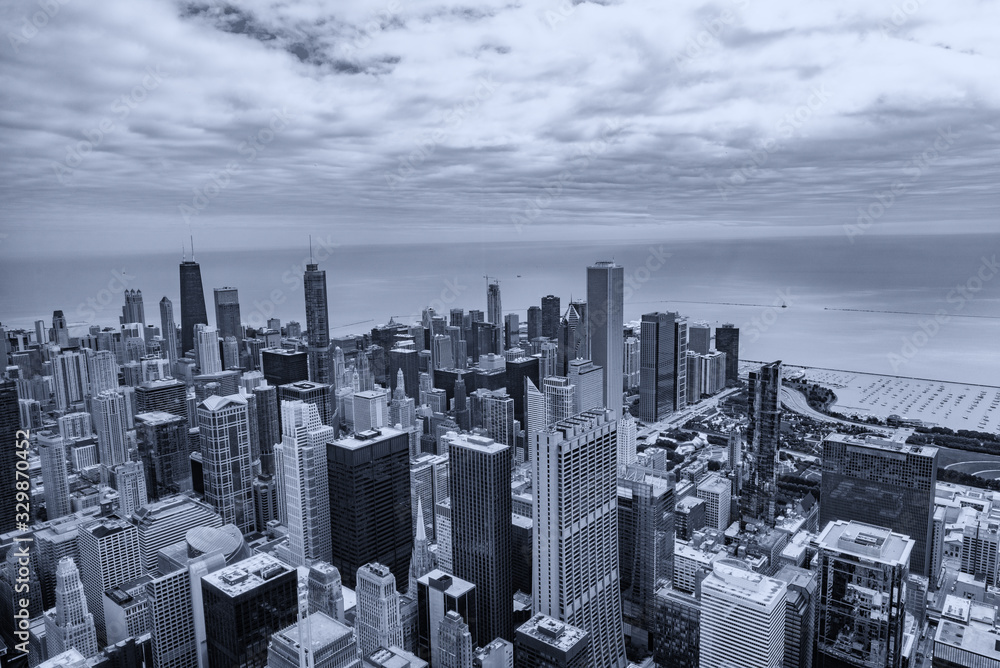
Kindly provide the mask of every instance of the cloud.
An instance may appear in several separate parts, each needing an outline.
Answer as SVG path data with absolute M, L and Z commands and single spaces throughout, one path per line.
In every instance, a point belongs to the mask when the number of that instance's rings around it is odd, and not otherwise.
M 1000 18 L 1000 7 L 966 0 L 944 6 L 915 1 L 877 4 L 857 1 L 820 6 L 758 0 L 609 3 L 387 0 L 378 2 L 113 0 L 100 3 L 14 0 L 2 8 L 0 137 L 8 157 L 0 166 L 0 194 L 10 228 L 48 230 L 147 229 L 146 244 L 172 244 L 189 230 L 223 242 L 245 225 L 260 229 L 266 243 L 288 241 L 272 230 L 336 226 L 345 241 L 426 240 L 427 225 L 458 238 L 510 238 L 511 219 L 572 172 L 533 223 L 521 230 L 526 240 L 568 233 L 659 235 L 836 233 L 878 189 L 894 182 L 944 127 L 959 137 L 871 232 L 918 231 L 984 231 L 995 225 L 999 46 L 990 31 Z M 233 162 L 242 167 L 203 209 L 185 219 L 180 209 Z M 259 138 L 274 113 L 285 109 L 290 122 L 265 143 Z M 613 143 L 598 145 L 608 123 L 621 125 Z M 54 248 L 79 248 L 78 239 L 55 239 Z M 147 86 L 150 71 L 163 74 L 156 87 Z M 4 249 L 18 251 L 17 236 Z

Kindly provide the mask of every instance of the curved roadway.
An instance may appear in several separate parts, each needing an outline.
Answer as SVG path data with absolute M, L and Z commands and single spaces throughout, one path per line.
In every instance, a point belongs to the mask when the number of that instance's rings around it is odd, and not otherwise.
M 781 391 L 781 402 L 782 406 L 794 412 L 820 422 L 835 424 L 841 424 L 855 427 L 859 426 L 875 430 L 884 431 L 886 428 L 861 422 L 855 422 L 834 417 L 821 413 L 810 407 L 806 398 L 802 393 L 797 390 L 782 386 Z

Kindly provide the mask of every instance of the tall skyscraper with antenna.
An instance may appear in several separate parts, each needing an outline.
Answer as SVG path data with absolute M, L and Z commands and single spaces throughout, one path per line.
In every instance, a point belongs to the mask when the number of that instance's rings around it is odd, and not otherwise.
M 333 384 L 331 369 L 332 365 L 330 353 L 330 336 L 326 274 L 325 270 L 319 270 L 312 257 L 311 238 L 310 239 L 310 260 L 306 267 L 303 280 L 304 284 L 307 331 L 307 348 L 310 378 L 314 383 Z
M 197 324 L 208 324 L 200 266 L 194 259 L 193 236 L 191 242 L 191 260 L 187 260 L 185 255 L 179 267 L 180 278 L 181 314 L 181 355 L 194 348 L 194 329 Z

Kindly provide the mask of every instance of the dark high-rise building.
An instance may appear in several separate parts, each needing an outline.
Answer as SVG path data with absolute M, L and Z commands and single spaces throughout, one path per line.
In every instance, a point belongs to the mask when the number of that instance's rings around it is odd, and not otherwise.
M 471 327 L 471 337 L 468 343 L 470 347 L 469 351 L 474 363 L 478 363 L 479 357 L 485 355 L 492 353 L 497 354 L 501 352 L 502 327 L 494 325 L 490 323 L 481 321 L 473 321 Z
M 640 387 L 639 420 L 650 423 L 664 419 L 674 411 L 674 400 L 675 384 L 674 369 L 675 329 L 673 313 L 654 312 L 641 315 L 640 329 Z
M 902 428 L 888 438 L 870 434 L 855 436 L 836 433 L 828 435 L 823 443 L 822 480 L 820 511 L 820 526 L 838 520 L 862 522 L 885 527 L 914 540 L 910 563 L 911 572 L 934 578 L 938 575 L 930 572 L 935 501 L 935 487 L 938 465 L 938 448 L 906 444 L 906 438 L 913 432 Z
M 180 277 L 181 321 L 181 348 L 179 352 L 181 356 L 188 351 L 195 349 L 195 338 L 194 331 L 197 324 L 208 324 L 206 307 L 200 269 L 200 265 L 194 261 L 194 254 L 192 245 L 192 259 L 182 261 L 179 267 Z
M 141 290 L 126 289 L 124 292 L 125 302 L 122 311 L 121 324 L 141 323 L 145 324 L 143 300 Z
M 622 378 L 624 363 L 624 337 L 623 332 L 624 312 L 624 268 L 612 262 L 602 261 L 587 267 L 587 312 L 585 317 L 587 338 L 592 362 L 603 368 L 604 379 L 603 405 L 612 412 L 616 421 L 622 417 Z
M 913 540 L 886 528 L 855 522 L 836 521 L 827 524 L 817 539 L 819 588 L 818 619 L 816 630 L 816 667 L 821 668 L 901 668 L 906 665 L 904 635 L 906 624 L 905 592 L 909 575 L 909 566 Z
M 228 287 L 214 288 L 214 294 L 216 325 L 220 338 L 234 337 L 238 340 L 242 340 L 243 336 L 238 292 L 236 288 Z
M 785 564 L 774 577 L 786 583 L 787 589 L 784 668 L 812 668 L 815 642 L 816 618 L 818 595 L 818 576 L 816 572 Z
M 672 474 L 661 477 L 650 476 L 640 469 L 628 466 L 618 480 L 618 540 L 623 616 L 629 629 L 631 644 L 644 654 L 651 648 L 651 635 L 654 631 L 657 588 L 672 579 L 674 543 L 674 487 Z
M 688 329 L 689 337 L 689 349 L 695 352 L 703 355 L 708 354 L 711 347 L 711 328 L 709 324 L 705 322 L 696 322 L 690 324 Z
M 178 358 L 177 340 L 173 309 L 171 301 L 165 296 L 160 300 L 161 334 L 165 343 L 165 354 L 170 363 L 171 375 L 173 374 L 172 369 Z
M 781 406 L 780 402 L 782 371 L 782 365 L 779 360 L 762 366 L 759 371 L 751 372 L 750 376 L 748 400 L 749 425 L 747 432 L 747 451 L 744 459 L 747 473 L 742 500 L 742 513 L 745 517 L 773 523 L 776 486 L 776 469 L 781 421 Z
M 154 412 L 161 411 L 189 419 L 186 387 L 184 383 L 178 380 L 172 378 L 151 381 L 135 387 L 136 413 Z
M 189 462 L 188 425 L 186 418 L 165 412 L 146 412 L 137 414 L 135 418 L 138 452 L 141 459 L 146 480 L 146 490 L 150 501 L 156 501 L 165 496 L 192 488 L 191 471 Z
M 274 446 L 281 441 L 279 401 L 276 387 L 265 383 L 253 389 L 253 394 L 255 398 L 258 440 L 260 451 L 262 473 L 266 475 L 274 474 Z
M 739 329 L 732 324 L 724 324 L 715 330 L 715 349 L 726 354 L 726 384 L 732 384 L 738 382 L 739 357 Z
M 307 264 L 304 276 L 304 284 L 310 380 L 319 383 L 332 384 L 332 362 L 330 352 L 330 334 L 326 274 L 325 270 L 318 270 L 318 264 Z
M 527 309 L 527 337 L 529 341 L 542 336 L 542 312 L 540 306 L 532 306 Z
M 332 423 L 335 415 L 335 406 L 332 386 L 308 381 L 302 381 L 278 386 L 278 402 L 299 400 L 316 406 L 323 424 L 329 426 L 338 426 Z
M 0 385 L 0 447 L 0 500 L 0 533 L 6 533 L 15 529 L 16 523 L 16 471 L 15 466 L 18 447 L 20 422 L 17 383 L 12 380 L 1 380 Z M 27 457 L 27 446 L 23 454 Z
M 560 319 L 560 298 L 553 295 L 549 295 L 542 298 L 541 303 L 541 326 L 542 336 L 554 339 L 558 338 L 558 331 Z
M 514 401 L 514 418 L 524 425 L 525 421 L 524 415 L 525 409 L 525 379 L 530 379 L 536 387 L 541 386 L 540 379 L 538 358 L 532 357 L 522 357 L 517 359 L 506 362 L 505 370 L 506 378 L 506 386 L 508 394 Z
M 512 462 L 512 447 L 478 436 L 464 436 L 451 441 L 449 448 L 449 486 L 452 514 L 452 553 L 455 575 L 476 584 L 478 603 L 478 627 L 481 638 L 496 638 L 513 639 L 511 563 L 511 507 L 510 474 Z
M 271 635 L 296 622 L 298 607 L 298 577 L 295 569 L 265 553 L 259 554 L 202 577 L 201 584 L 209 666 L 228 666 L 246 668 L 264 668 L 267 664 L 268 645 Z
M 347 587 L 354 588 L 357 570 L 365 564 L 376 561 L 389 567 L 398 582 L 407 582 L 409 565 L 413 544 L 413 521 L 410 496 L 409 434 L 395 429 L 384 428 L 356 434 L 327 444 L 328 483 L 332 532 L 334 537 L 332 564 L 338 568 Z
M 487 292 L 487 321 L 492 324 L 499 326 L 503 326 L 504 321 L 501 303 L 501 298 L 499 281 L 494 279 L 493 282 L 488 283 Z
M 303 351 L 294 351 L 282 348 L 267 348 L 261 351 L 262 371 L 267 382 L 272 385 L 277 386 L 309 380 L 309 369 L 308 354 Z
M 391 389 L 395 392 L 399 370 L 403 370 L 404 390 L 407 396 L 416 400 L 419 396 L 419 367 L 418 352 L 413 348 L 394 348 L 389 350 L 389 375 L 391 383 Z

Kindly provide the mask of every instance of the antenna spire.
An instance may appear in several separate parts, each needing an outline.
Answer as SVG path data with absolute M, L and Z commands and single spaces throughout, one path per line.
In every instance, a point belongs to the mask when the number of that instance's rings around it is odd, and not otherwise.
M 315 264 L 313 257 L 312 247 L 311 240 L 311 235 L 309 235 L 309 250 L 310 264 Z
M 190 238 L 191 242 L 192 254 L 192 262 L 195 261 L 195 256 L 193 238 L 193 233 Z

